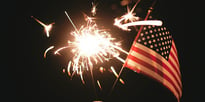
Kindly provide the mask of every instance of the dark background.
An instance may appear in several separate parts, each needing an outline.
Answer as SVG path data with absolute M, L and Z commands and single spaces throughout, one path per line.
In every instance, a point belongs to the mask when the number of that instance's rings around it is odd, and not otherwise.
M 67 74 L 61 71 L 67 66 L 70 56 L 64 52 L 63 56 L 57 56 L 52 54 L 52 51 L 48 53 L 48 57 L 44 60 L 43 55 L 44 51 L 50 46 L 53 45 L 57 48 L 65 45 L 68 39 L 73 40 L 69 33 L 74 30 L 71 24 L 68 20 L 64 12 L 66 10 L 77 27 L 83 24 L 85 24 L 82 12 L 90 15 L 91 3 L 94 0 L 51 0 L 37 0 L 33 1 L 26 1 L 22 2 L 20 1 L 13 5 L 14 9 L 9 12 L 14 12 L 14 17 L 8 13 L 14 21 L 15 25 L 14 34 L 15 40 L 15 67 L 12 67 L 9 71 L 8 80 L 6 80 L 5 94 L 10 97 L 6 99 L 9 100 L 27 102 L 91 102 L 95 100 L 101 100 L 105 102 L 111 102 L 115 101 L 122 102 L 128 101 L 139 102 L 177 102 L 177 101 L 173 94 L 166 88 L 159 83 L 145 76 L 136 73 L 131 70 L 125 68 L 121 76 L 125 83 L 125 85 L 118 83 L 110 95 L 110 90 L 115 79 L 114 75 L 108 71 L 105 71 L 102 75 L 98 70 L 94 70 L 94 76 L 95 80 L 99 79 L 101 82 L 103 90 L 100 90 L 97 85 L 93 86 L 89 72 L 84 73 L 86 83 L 84 86 L 79 78 L 76 74 L 71 81 L 70 78 Z M 182 75 L 183 91 L 181 102 L 194 102 L 200 98 L 200 92 L 196 87 L 203 86 L 195 80 L 196 76 L 192 68 L 196 63 L 189 61 L 193 55 L 189 55 L 190 49 L 186 49 L 185 46 L 192 44 L 186 40 L 191 37 L 185 30 L 185 15 L 186 7 L 184 2 L 177 0 L 158 0 L 154 8 L 153 15 L 163 21 L 165 26 L 170 29 L 176 44 L 178 52 Z M 136 35 L 136 31 L 126 32 L 121 30 L 113 26 L 113 19 L 122 15 L 126 12 L 126 6 L 120 6 L 120 0 L 96 0 L 97 5 L 97 9 L 96 21 L 99 26 L 110 29 L 113 37 L 117 38 L 117 41 L 121 41 L 123 48 L 128 51 Z M 136 10 L 137 15 L 144 17 L 148 8 L 152 4 L 152 0 L 142 0 Z M 41 25 L 36 22 L 31 16 L 35 17 L 47 24 L 55 22 L 52 30 L 50 33 L 50 38 L 47 38 Z M 113 65 L 118 73 L 122 63 L 116 60 L 112 60 L 106 65 L 101 65 L 108 69 L 110 65 Z M 130 3 L 131 8 L 135 3 Z

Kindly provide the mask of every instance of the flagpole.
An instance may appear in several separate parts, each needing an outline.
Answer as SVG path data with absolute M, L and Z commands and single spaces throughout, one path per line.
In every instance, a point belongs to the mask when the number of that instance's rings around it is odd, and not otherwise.
M 145 18 L 144 20 L 145 22 L 148 18 L 153 9 L 154 5 L 155 5 L 157 0 L 155 0 L 149 9 Z M 133 43 L 134 44 L 137 40 L 144 26 L 145 25 L 141 25 L 136 37 Z
M 126 61 L 125 62 L 122 67 L 118 75 L 118 76 L 115 81 L 113 85 L 109 95 L 111 95 L 111 94 L 114 89 L 116 84 L 119 79 L 120 76 L 124 68 Z M 145 22 L 147 20 L 149 16 L 153 9 L 154 5 L 155 5 L 157 0 L 155 0 L 152 4 L 150 8 L 149 8 L 146 16 L 144 20 Z M 141 25 L 136 37 L 135 40 L 134 40 L 132 45 L 134 45 L 138 38 L 144 26 L 145 25 Z M 130 54 L 131 49 L 129 52 Z

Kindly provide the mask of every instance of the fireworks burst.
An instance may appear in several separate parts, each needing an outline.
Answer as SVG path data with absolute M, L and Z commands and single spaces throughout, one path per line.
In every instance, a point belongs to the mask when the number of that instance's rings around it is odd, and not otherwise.
M 131 26 L 144 25 L 153 25 L 160 26 L 162 25 L 162 21 L 157 20 L 153 20 L 139 21 L 140 17 L 135 16 L 136 14 L 137 13 L 133 13 L 135 8 L 136 8 L 137 4 L 141 1 L 139 0 L 138 0 L 131 10 L 130 9 L 127 5 L 127 13 L 124 15 L 123 15 L 120 17 L 114 19 L 114 25 L 122 29 L 123 30 L 127 31 L 131 31 L 132 30 L 127 27 Z

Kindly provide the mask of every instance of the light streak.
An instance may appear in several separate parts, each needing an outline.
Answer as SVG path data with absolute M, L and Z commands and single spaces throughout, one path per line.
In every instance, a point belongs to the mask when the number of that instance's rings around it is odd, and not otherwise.
M 120 78 L 119 77 L 119 76 L 115 70 L 113 66 L 110 67 L 114 75 L 118 78 L 119 78 L 119 81 L 123 84 L 125 84 L 123 80 Z
M 49 32 L 50 32 L 52 28 L 54 23 L 49 24 L 47 25 L 42 22 L 36 18 L 32 16 L 30 17 L 33 18 L 35 20 L 44 27 L 44 31 L 46 32 L 46 36 L 49 37 Z
M 77 29 L 73 22 L 72 21 L 70 17 L 65 10 L 65 13 L 67 17 L 76 31 L 77 31 Z
M 138 1 L 135 5 L 134 5 L 132 9 L 130 10 L 128 6 L 127 7 L 127 13 L 124 15 L 123 15 L 120 17 L 114 19 L 114 25 L 122 29 L 123 30 L 127 31 L 131 31 L 132 30 L 127 27 L 131 26 L 144 25 L 153 25 L 160 26 L 162 25 L 162 21 L 158 20 L 153 20 L 139 21 L 140 17 L 135 16 L 136 14 L 137 13 L 133 13 L 135 8 L 136 8 L 137 4 L 141 1 L 139 0 Z
M 53 53 L 55 54 L 60 54 L 59 51 L 60 51 L 69 47 L 70 46 L 64 46 L 66 47 L 62 47 L 58 49 Z
M 102 89 L 102 87 L 98 79 L 97 82 L 97 83 L 100 89 L 101 91 Z
M 67 68 L 68 75 L 71 76 L 70 69 L 72 63 L 73 62 L 69 61 Z
M 46 58 L 46 55 L 48 51 L 54 48 L 54 46 L 51 46 L 45 50 L 44 54 L 44 58 Z
M 131 30 L 127 28 L 130 26 L 143 25 L 150 25 L 161 26 L 162 24 L 162 22 L 157 20 L 149 20 L 145 21 L 140 21 L 128 23 L 121 25 L 123 28 L 124 29 Z

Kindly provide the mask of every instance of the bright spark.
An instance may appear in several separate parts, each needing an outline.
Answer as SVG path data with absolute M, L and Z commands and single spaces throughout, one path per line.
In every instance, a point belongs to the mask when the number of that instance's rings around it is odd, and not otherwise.
M 67 48 L 71 48 L 71 50 L 73 54 L 74 55 L 72 60 L 70 61 L 69 62 L 67 69 L 69 77 L 71 74 L 71 69 L 69 68 L 72 68 L 72 72 L 77 74 L 80 75 L 82 81 L 84 84 L 83 76 L 84 75 L 82 75 L 85 70 L 89 70 L 92 71 L 93 67 L 93 65 L 99 63 L 99 62 L 103 63 L 104 61 L 108 61 L 112 58 L 120 59 L 119 54 L 120 56 L 120 52 L 122 52 L 126 54 L 128 54 L 128 52 L 124 50 L 119 46 L 122 45 L 118 42 L 115 42 L 115 38 L 112 38 L 110 33 L 103 29 L 99 29 L 97 26 L 97 25 L 94 20 L 90 17 L 86 16 L 85 20 L 87 21 L 87 24 L 80 27 L 80 29 L 77 29 L 76 27 L 69 16 L 68 15 L 66 11 L 65 13 L 66 15 L 72 24 L 75 29 L 75 31 L 71 32 L 71 34 L 74 38 L 74 41 L 68 41 L 68 46 L 65 46 L 58 49 L 53 53 L 55 54 L 59 54 L 60 51 Z
M 48 51 L 54 48 L 54 46 L 51 46 L 45 50 L 44 54 L 44 58 L 46 58 L 46 55 Z
M 141 1 L 139 0 L 138 1 L 130 11 L 130 9 L 127 5 L 127 13 L 119 18 L 115 18 L 114 21 L 114 25 L 122 29 L 123 30 L 127 31 L 131 31 L 132 30 L 127 27 L 131 26 L 144 25 L 153 25 L 160 26 L 162 25 L 162 21 L 157 20 L 153 20 L 139 21 L 139 19 L 140 17 L 135 16 L 136 14 L 137 13 L 133 13 L 135 8 L 136 8 L 137 4 Z
M 95 16 L 96 15 L 97 7 L 96 9 L 97 5 L 92 2 L 92 9 L 91 10 L 92 16 Z
M 113 66 L 110 67 L 114 75 L 118 78 L 119 78 L 119 81 L 123 84 L 125 84 L 123 80 L 120 78 L 119 77 L 119 76 L 115 70 Z
M 105 68 L 101 67 L 100 66 L 99 70 L 102 74 L 105 70 Z
M 50 32 L 52 28 L 54 23 L 49 24 L 47 25 L 42 22 L 36 18 L 32 16 L 31 17 L 44 27 L 44 31 L 46 32 L 46 36 L 49 37 L 49 32 Z
M 98 79 L 97 82 L 97 83 L 100 89 L 101 91 L 102 89 L 101 85 Z

